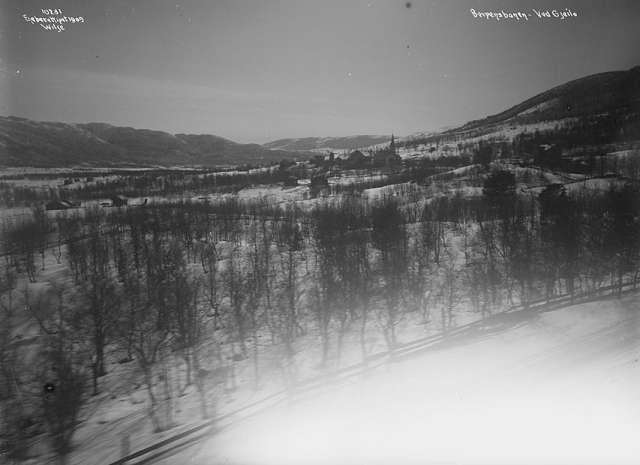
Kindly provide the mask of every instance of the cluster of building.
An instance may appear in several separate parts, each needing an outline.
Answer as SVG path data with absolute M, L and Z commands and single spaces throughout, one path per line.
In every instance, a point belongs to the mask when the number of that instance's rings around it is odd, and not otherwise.
M 389 146 L 377 149 L 367 150 L 366 153 L 360 150 L 355 150 L 344 156 L 338 157 L 331 151 L 327 156 L 319 155 L 313 158 L 312 162 L 318 166 L 327 164 L 336 165 L 346 168 L 351 169 L 374 167 L 383 167 L 394 166 L 400 164 L 401 159 L 398 153 L 395 141 L 395 137 L 392 134 Z

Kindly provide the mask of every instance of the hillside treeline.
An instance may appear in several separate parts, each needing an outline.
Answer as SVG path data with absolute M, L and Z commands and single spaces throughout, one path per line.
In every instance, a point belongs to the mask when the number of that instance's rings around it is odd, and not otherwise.
M 29 205 L 34 206 L 54 200 L 84 201 L 89 200 L 107 199 L 117 196 L 134 197 L 167 196 L 189 193 L 220 193 L 233 192 L 252 185 L 261 184 L 274 184 L 286 180 L 289 175 L 282 170 L 265 168 L 260 170 L 212 173 L 204 173 L 179 170 L 158 172 L 138 172 L 137 174 L 115 175 L 110 178 L 95 178 L 91 176 L 83 178 L 68 178 L 71 183 L 67 185 L 44 187 L 36 187 L 10 182 L 0 182 L 0 193 L 1 205 L 8 207 Z

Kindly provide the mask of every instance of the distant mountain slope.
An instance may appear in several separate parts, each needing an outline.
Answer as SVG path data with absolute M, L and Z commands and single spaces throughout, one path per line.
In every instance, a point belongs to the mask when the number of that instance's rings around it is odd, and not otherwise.
M 336 151 L 353 150 L 367 147 L 383 143 L 388 143 L 390 139 L 390 135 L 354 135 L 356 136 L 336 137 L 321 137 L 291 138 L 281 139 L 263 144 L 263 148 L 296 151 Z
M 461 126 L 434 134 L 427 134 L 423 137 L 406 138 L 402 142 L 401 155 L 405 157 L 414 156 L 428 156 L 433 157 L 466 155 L 471 146 L 482 140 L 501 143 L 510 143 L 523 134 L 539 133 L 548 138 L 548 143 L 555 144 L 563 142 L 565 150 L 577 150 L 581 144 L 579 137 L 583 136 L 584 146 L 596 146 L 640 140 L 637 136 L 640 126 L 640 65 L 629 70 L 609 72 L 592 75 L 568 82 L 541 93 L 497 114 L 478 120 L 471 121 Z
M 177 134 L 176 137 L 186 143 L 190 147 L 200 153 L 214 153 L 221 157 L 229 159 L 235 159 L 241 146 L 242 157 L 248 162 L 255 162 L 265 160 L 273 161 L 277 160 L 297 158 L 309 158 L 309 153 L 305 154 L 300 151 L 292 150 L 268 150 L 258 144 L 239 144 L 229 140 L 217 136 L 209 135 Z
M 125 163 L 127 159 L 125 150 L 109 143 L 97 137 L 82 127 L 63 123 L 47 122 L 38 122 L 20 118 L 8 117 L 0 117 L 0 164 L 11 166 L 65 166 L 75 164 L 90 164 L 97 163 L 103 160 L 108 163 Z
M 214 135 L 194 135 L 180 134 L 174 135 L 160 131 L 113 126 L 105 123 L 72 124 L 53 122 L 39 122 L 17 117 L 0 117 L 0 165 L 17 166 L 63 167 L 76 165 L 95 166 L 213 166 L 271 162 L 283 159 L 304 158 L 310 155 L 279 150 L 270 150 L 256 144 L 240 144 Z
M 469 122 L 456 130 L 467 130 L 503 122 L 515 118 L 519 118 L 527 122 L 555 120 L 566 118 L 587 116 L 609 111 L 613 108 L 620 110 L 637 110 L 640 103 L 640 65 L 626 71 L 609 72 L 592 75 L 568 82 L 537 95 L 496 115 L 489 116 L 483 119 Z

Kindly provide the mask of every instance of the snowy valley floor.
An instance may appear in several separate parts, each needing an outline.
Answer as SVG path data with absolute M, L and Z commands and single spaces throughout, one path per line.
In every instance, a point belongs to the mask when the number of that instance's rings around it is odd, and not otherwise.
M 640 297 L 636 294 L 618 299 L 603 300 L 520 318 L 511 329 L 498 331 L 489 326 L 471 336 L 430 348 L 329 388 L 239 422 L 158 462 L 165 464 L 236 464 L 240 465 L 333 464 L 458 464 L 462 465 L 575 464 L 616 465 L 639 462 L 640 450 L 637 434 L 640 428 Z

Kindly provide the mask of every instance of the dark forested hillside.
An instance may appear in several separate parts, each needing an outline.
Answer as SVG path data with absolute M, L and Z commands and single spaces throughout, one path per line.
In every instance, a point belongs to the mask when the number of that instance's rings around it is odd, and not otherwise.
M 14 117 L 0 117 L 0 165 L 16 166 L 65 167 L 76 165 L 97 166 L 214 166 L 272 162 L 284 159 L 303 158 L 305 154 L 276 150 L 269 150 L 255 144 L 240 144 L 214 135 L 173 135 L 166 132 L 115 126 L 103 123 L 73 124 L 54 122 L 40 122 Z

